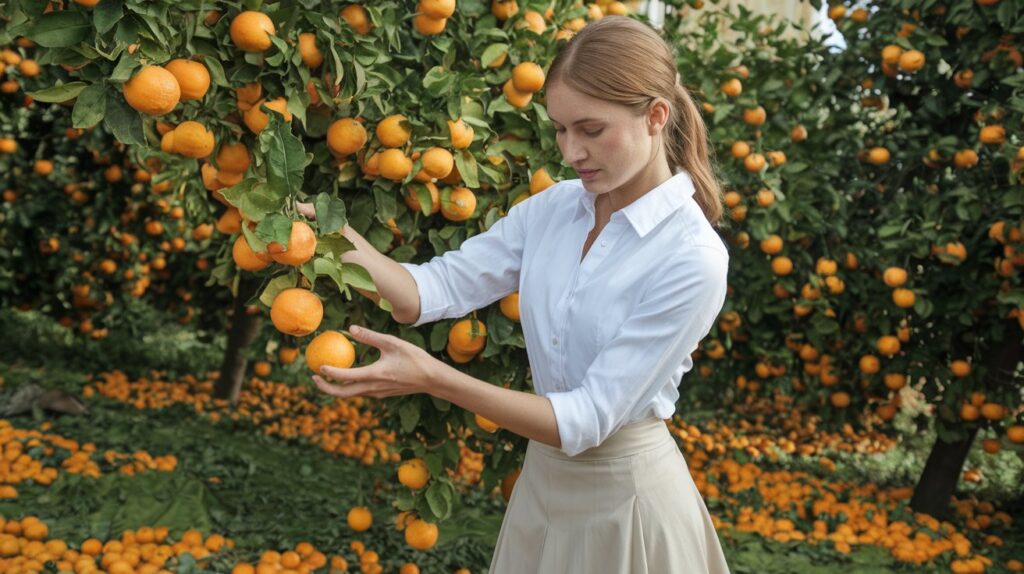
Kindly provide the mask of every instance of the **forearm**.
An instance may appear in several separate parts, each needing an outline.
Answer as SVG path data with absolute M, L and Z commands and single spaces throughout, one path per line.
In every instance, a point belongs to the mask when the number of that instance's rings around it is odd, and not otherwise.
M 432 381 L 429 393 L 486 418 L 504 428 L 521 436 L 560 448 L 561 443 L 554 411 L 548 399 L 531 393 L 511 390 L 482 381 L 439 361 L 431 377 Z
M 418 288 L 411 274 L 395 261 L 375 249 L 366 239 L 346 225 L 342 234 L 352 242 L 356 249 L 343 254 L 342 259 L 343 263 L 353 263 L 364 267 L 369 273 L 378 291 L 378 295 L 357 288 L 360 293 L 377 301 L 382 297 L 391 303 L 393 309 L 392 316 L 396 321 L 403 323 L 414 323 L 420 315 Z

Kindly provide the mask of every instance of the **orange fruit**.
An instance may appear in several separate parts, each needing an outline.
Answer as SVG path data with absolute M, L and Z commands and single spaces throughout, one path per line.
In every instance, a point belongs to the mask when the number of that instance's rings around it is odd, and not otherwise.
M 446 29 L 447 18 L 433 18 L 421 13 L 415 16 L 413 20 L 414 28 L 421 34 L 425 36 L 432 36 L 440 34 Z
M 981 415 L 988 420 L 995 421 L 1002 419 L 1006 413 L 1006 409 L 1001 404 L 989 402 L 985 402 L 980 408 Z
M 520 93 L 531 94 L 536 92 L 543 88 L 545 79 L 545 75 L 541 66 L 534 62 L 521 62 L 514 67 L 512 71 L 512 83 L 514 88 Z
M 299 288 L 288 288 L 277 294 L 271 305 L 270 315 L 273 324 L 280 332 L 296 336 L 305 336 L 315 331 L 319 326 L 323 318 L 323 306 L 319 297 L 310 290 Z
M 532 101 L 532 93 L 521 92 L 516 89 L 511 79 L 508 79 L 503 86 L 503 92 L 510 105 L 516 108 L 524 108 Z
M 883 48 L 881 53 L 882 61 L 888 64 L 893 65 L 897 65 L 903 52 L 903 49 L 899 46 L 893 44 L 889 44 Z
M 298 47 L 302 61 L 308 68 L 313 69 L 317 68 L 323 63 L 323 55 L 317 46 L 316 41 L 316 33 L 300 33 L 298 37 Z
M 969 422 L 977 420 L 979 416 L 979 412 L 978 407 L 970 403 L 966 403 L 961 406 L 960 415 L 962 420 Z
M 454 167 L 454 159 L 452 153 L 445 149 L 440 147 L 432 147 L 424 152 L 421 157 L 423 169 L 431 178 L 443 178 L 449 175 Z
M 449 194 L 449 200 L 441 202 L 441 212 L 444 217 L 451 221 L 463 221 L 469 219 L 473 214 L 476 208 L 477 202 L 475 194 L 469 189 L 464 187 L 455 187 Z
M 192 120 L 187 120 L 176 126 L 174 130 L 167 132 L 161 140 L 161 150 L 170 153 L 174 153 L 196 159 L 205 158 L 213 152 L 215 144 L 213 133 L 200 123 Z
M 461 118 L 454 121 L 448 119 L 447 124 L 449 129 L 451 144 L 454 149 L 466 149 L 471 145 L 474 135 L 474 129 L 466 124 Z
M 492 433 L 499 429 L 499 425 L 488 419 L 479 414 L 475 414 L 475 421 L 478 426 L 484 431 L 488 433 Z
M 410 489 L 417 490 L 424 487 L 430 479 L 430 472 L 423 460 L 419 458 L 412 458 L 401 463 L 398 469 L 398 476 L 399 482 Z
M 283 115 L 285 123 L 292 121 L 292 113 L 287 110 L 288 101 L 283 97 L 279 97 L 269 101 L 261 100 L 254 104 L 249 109 L 244 112 L 243 119 L 245 124 L 253 133 L 258 134 L 269 124 L 269 116 L 259 108 L 264 104 L 267 108 Z
M 465 319 L 459 321 L 452 325 L 449 332 L 448 341 L 453 351 L 466 355 L 472 355 L 478 353 L 484 348 L 486 341 L 486 327 L 483 322 L 473 319 Z
M 737 140 L 731 145 L 730 152 L 733 157 L 737 159 L 745 159 L 751 152 L 751 148 L 749 144 L 742 140 Z
M 1001 449 L 1001 445 L 999 439 L 987 438 L 982 441 L 982 447 L 985 452 L 990 454 L 994 454 L 998 453 Z
M 514 489 L 515 483 L 517 482 L 518 478 L 521 473 L 521 469 L 516 469 L 510 472 L 501 480 L 501 489 L 502 495 L 506 502 L 509 501 Z
M 411 135 L 411 126 L 405 116 L 401 114 L 395 114 L 386 117 L 379 122 L 376 127 L 375 132 L 378 139 L 384 147 L 396 148 L 404 145 L 409 139 Z
M 162 115 L 171 111 L 179 102 L 181 95 L 180 87 L 174 75 L 163 67 L 151 65 L 146 65 L 129 80 L 123 84 L 123 94 L 129 106 L 138 111 L 150 115 Z
M 216 157 L 217 168 L 225 172 L 242 174 L 247 171 L 251 163 L 251 159 L 248 148 L 241 141 L 229 144 L 222 144 L 220 149 Z
M 896 288 L 892 294 L 892 301 L 898 306 L 902 308 L 910 308 L 914 306 L 916 297 L 913 291 L 903 288 Z
M 733 97 L 739 96 L 742 92 L 742 83 L 738 78 L 733 78 L 721 83 L 720 89 L 726 96 Z
M 906 375 L 899 373 L 887 373 L 884 377 L 884 383 L 887 388 L 895 391 L 903 388 L 906 384 L 907 379 Z
M 201 100 L 207 92 L 211 83 L 211 78 L 206 66 L 199 62 L 180 58 L 169 61 L 164 67 L 176 78 L 179 85 L 181 100 Z
M 429 214 L 437 213 L 440 209 L 440 194 L 438 189 L 434 183 L 427 182 L 423 184 L 429 192 L 431 199 L 431 209 Z M 418 195 L 414 187 L 410 184 L 405 195 L 405 201 L 407 206 L 414 211 L 421 211 L 421 206 L 419 202 Z
M 541 167 L 532 173 L 530 177 L 529 186 L 530 195 L 534 195 L 543 191 L 556 183 L 549 175 L 545 168 Z
M 890 151 L 883 147 L 874 147 L 869 150 L 867 157 L 868 162 L 874 165 L 883 165 L 889 161 L 891 156 Z
M 426 550 L 434 546 L 437 540 L 439 531 L 436 524 L 428 523 L 420 519 L 415 519 L 406 526 L 405 533 L 405 538 L 407 543 L 412 547 L 419 550 Z
M 369 33 L 373 27 L 373 25 L 366 10 L 360 4 L 351 4 L 342 9 L 340 13 L 341 18 L 360 35 L 365 35 Z
M 262 87 L 260 83 L 255 82 L 236 88 L 235 89 L 238 107 L 243 112 L 250 108 L 262 98 Z
M 766 254 L 771 255 L 775 255 L 781 252 L 784 246 L 784 242 L 782 238 L 775 234 L 773 234 L 760 242 L 760 249 Z
M 354 530 L 358 532 L 362 532 L 368 530 L 372 524 L 372 514 L 368 508 L 364 506 L 358 506 L 351 509 L 347 516 L 348 525 Z
M 278 263 L 291 266 L 299 266 L 310 260 L 314 256 L 317 243 L 315 234 L 310 225 L 302 221 L 293 221 L 291 229 L 287 248 L 276 242 L 268 243 L 267 250 L 271 258 Z
M 895 288 L 903 286 L 906 282 L 907 278 L 907 271 L 899 267 L 888 267 L 883 273 L 883 280 L 887 286 Z
M 918 71 L 925 65 L 925 55 L 921 52 L 917 50 L 907 50 L 901 54 L 898 61 L 898 65 L 900 69 L 906 72 L 911 73 Z
M 1005 129 L 1002 125 L 991 125 L 983 127 L 980 131 L 979 138 L 982 144 L 998 145 L 1004 143 L 1006 138 Z
M 501 313 L 507 318 L 513 321 L 520 321 L 519 297 L 519 293 L 515 292 L 501 299 L 499 304 Z
M 35 60 L 29 59 L 23 59 L 18 65 L 18 70 L 24 77 L 34 77 L 39 75 L 41 71 L 41 67 Z
M 295 347 L 281 347 L 278 352 L 278 359 L 281 364 L 286 365 L 292 364 L 296 359 L 300 350 Z
M 850 402 L 850 396 L 847 392 L 841 391 L 835 391 L 830 396 L 830 401 L 833 407 L 838 408 L 845 408 L 849 406 Z
M 979 160 L 978 154 L 973 149 L 964 149 L 956 152 L 955 151 L 953 163 L 955 168 L 963 169 L 973 167 L 977 165 Z
M 412 170 L 413 162 L 401 149 L 395 148 L 389 148 L 377 154 L 378 158 L 378 168 L 382 177 L 396 181 L 400 181 L 407 177 Z
M 421 572 L 420 568 L 415 564 L 410 562 L 406 562 L 400 567 L 399 574 L 420 574 Z
M 314 373 L 319 373 L 322 366 L 329 366 L 339 368 L 350 368 L 355 360 L 355 350 L 353 344 L 341 333 L 337 331 L 326 331 L 317 335 L 307 346 L 305 352 L 305 358 L 308 366 Z
M 519 9 L 516 0 L 492 0 L 491 7 L 492 14 L 499 20 L 503 21 L 509 19 L 517 13 Z
M 876 344 L 876 347 L 881 354 L 886 356 L 891 357 L 898 353 L 901 347 L 901 343 L 897 337 L 890 335 L 886 335 L 879 338 Z
M 456 7 L 456 0 L 420 0 L 418 9 L 421 13 L 433 18 L 448 18 L 454 14 Z
M 756 106 L 758 107 L 744 109 L 742 116 L 743 116 L 743 121 L 749 125 L 756 126 L 760 126 L 764 124 L 766 120 L 766 112 L 762 106 Z
M 231 207 L 218 219 L 216 225 L 217 232 L 228 234 L 238 233 L 241 229 L 241 215 L 237 208 Z
M 755 173 L 760 171 L 766 166 L 766 160 L 764 155 L 759 153 L 751 153 L 743 159 L 744 167 L 748 172 Z
M 262 377 L 266 377 L 270 375 L 272 368 L 271 364 L 266 361 L 256 361 L 253 367 L 253 371 L 256 376 Z
M 352 118 L 342 118 L 333 122 L 328 129 L 327 134 L 327 143 L 330 150 L 336 154 L 344 156 L 355 153 L 363 147 L 367 140 L 367 134 L 366 130 L 361 123 Z
M 776 275 L 783 276 L 787 275 L 792 272 L 793 266 L 792 260 L 786 256 L 776 256 L 771 261 L 771 269 Z
M 969 375 L 971 371 L 970 363 L 964 360 L 953 360 L 950 366 L 950 369 L 953 375 L 959 378 L 963 378 Z
M 793 127 L 790 133 L 791 141 L 798 143 L 806 140 L 808 136 L 808 132 L 806 128 L 802 125 L 798 125 Z
M 232 255 L 235 264 L 241 269 L 249 271 L 258 271 L 267 267 L 270 263 L 269 259 L 265 259 L 252 250 L 247 241 L 244 235 L 240 234 L 233 244 Z
M 1008 428 L 1006 433 L 1009 440 L 1016 444 L 1024 444 L 1024 425 L 1013 425 Z
M 270 17 L 258 11 L 247 10 L 240 13 L 232 20 L 229 31 L 232 42 L 240 49 L 247 52 L 262 52 L 270 48 L 272 44 L 270 36 L 276 34 L 276 29 Z
M 38 159 L 33 164 L 33 172 L 39 175 L 45 176 L 49 175 L 53 172 L 54 168 L 52 161 L 43 159 Z

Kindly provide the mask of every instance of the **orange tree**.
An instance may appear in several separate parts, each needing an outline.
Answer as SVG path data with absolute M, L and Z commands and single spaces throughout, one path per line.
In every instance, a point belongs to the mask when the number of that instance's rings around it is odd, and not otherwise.
M 193 322 L 192 297 L 203 285 L 193 271 L 210 264 L 202 255 L 214 228 L 187 224 L 184 208 L 171 198 L 170 182 L 157 172 L 158 164 L 134 161 L 105 131 L 72 128 L 72 107 L 46 103 L 26 94 L 54 82 L 53 67 L 36 63 L 34 46 L 25 40 L 0 48 L 0 58 L 6 70 L 0 102 L 0 184 L 3 194 L 0 258 L 6 273 L 0 295 L 5 307 L 38 310 L 90 339 L 106 339 L 115 325 L 131 327 L 136 306 L 127 303 L 136 300 L 171 311 L 181 323 Z
M 683 34 L 682 76 L 698 83 L 727 188 L 728 234 L 733 247 L 732 292 L 715 334 L 703 346 L 697 368 L 705 375 L 731 384 L 739 400 L 761 392 L 789 393 L 829 422 L 874 424 L 891 420 L 898 411 L 904 386 L 928 400 L 937 437 L 912 499 L 913 509 L 943 516 L 978 428 L 991 426 L 1003 437 L 985 445 L 989 453 L 1008 446 L 1019 449 L 1022 441 L 1021 372 L 1024 293 L 1020 282 L 1024 153 L 1019 128 L 1024 110 L 1022 60 L 1015 34 L 1024 31 L 1024 6 L 1011 2 L 963 0 L 944 4 L 917 1 L 834 3 L 828 9 L 848 45 L 826 51 L 819 41 L 804 45 L 780 40 L 781 25 L 748 15 L 678 13 L 704 22 L 703 32 Z M 735 36 L 726 42 L 714 36 L 723 17 Z
M 496 1 L 394 0 L 361 4 L 330 1 L 286 2 L 192 2 L 104 0 L 98 3 L 13 2 L 7 34 L 33 40 L 44 65 L 61 64 L 53 83 L 32 94 L 71 106 L 78 127 L 100 125 L 143 157 L 158 159 L 194 225 L 218 224 L 209 282 L 232 289 L 238 308 L 257 303 L 269 313 L 280 343 L 305 347 L 308 360 L 338 354 L 341 361 L 373 361 L 366 348 L 349 351 L 342 327 L 355 321 L 417 343 L 481 379 L 523 390 L 529 382 L 515 296 L 465 317 L 417 330 L 392 322 L 387 301 L 352 296 L 352 288 L 370 296 L 375 289 L 364 269 L 342 262 L 342 254 L 352 247 L 338 232 L 347 223 L 396 261 L 427 260 L 489 227 L 515 203 L 573 173 L 561 164 L 540 93 L 544 70 L 561 42 L 592 19 L 629 11 L 621 1 L 586 6 L 565 0 Z M 409 487 L 397 505 L 433 522 L 449 515 L 455 489 L 442 470 L 455 468 L 461 458 L 455 435 L 466 435 L 469 447 L 486 455 L 485 484 L 511 486 L 524 441 L 518 436 L 497 432 L 487 421 L 424 394 L 381 401 L 385 424 L 407 436 L 399 479 Z M 413 547 L 429 548 L 437 529 L 420 524 L 406 535 Z M 302 216 L 300 201 L 313 204 L 315 220 Z M 236 396 L 238 384 L 217 390 L 220 396 Z

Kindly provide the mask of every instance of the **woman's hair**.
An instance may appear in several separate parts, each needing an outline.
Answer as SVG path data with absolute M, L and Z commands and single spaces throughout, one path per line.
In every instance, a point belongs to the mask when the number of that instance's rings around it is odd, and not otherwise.
M 721 186 L 716 176 L 705 124 L 695 102 L 686 88 L 681 84 L 672 51 L 658 33 L 642 22 L 623 16 L 608 16 L 590 23 L 572 37 L 555 58 L 548 71 L 546 83 L 563 82 L 567 86 L 589 96 L 629 107 L 638 115 L 644 115 L 655 97 L 663 97 L 671 103 L 672 114 L 664 132 L 667 157 L 670 169 L 676 174 L 681 167 L 688 172 L 695 185 L 695 199 L 712 225 L 717 224 L 723 212 Z

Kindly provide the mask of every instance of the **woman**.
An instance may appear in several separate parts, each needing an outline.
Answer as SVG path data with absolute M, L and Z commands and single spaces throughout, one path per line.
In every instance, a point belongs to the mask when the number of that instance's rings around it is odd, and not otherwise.
M 319 389 L 342 398 L 358 395 L 380 397 L 423 392 L 445 399 L 530 439 L 524 464 L 503 520 L 490 570 L 491 574 L 588 572 L 615 573 L 728 572 L 710 516 L 664 421 L 673 415 L 681 377 L 693 367 L 690 355 L 708 333 L 724 303 L 729 255 L 713 226 L 721 214 L 721 192 L 710 161 L 706 129 L 694 103 L 679 79 L 670 49 L 650 27 L 625 17 L 608 17 L 585 26 L 561 51 L 547 72 L 546 103 L 563 159 L 581 178 L 561 182 L 515 206 L 491 228 L 425 264 L 398 264 L 377 252 L 351 228 L 343 231 L 357 247 L 345 259 L 365 266 L 399 322 L 419 325 L 444 318 L 457 318 L 517 291 L 535 394 L 506 389 L 470 377 L 396 337 L 352 327 L 353 339 L 380 348 L 382 357 L 370 366 L 350 369 L 324 368 L 322 374 L 345 384 L 337 386 L 314 374 Z

